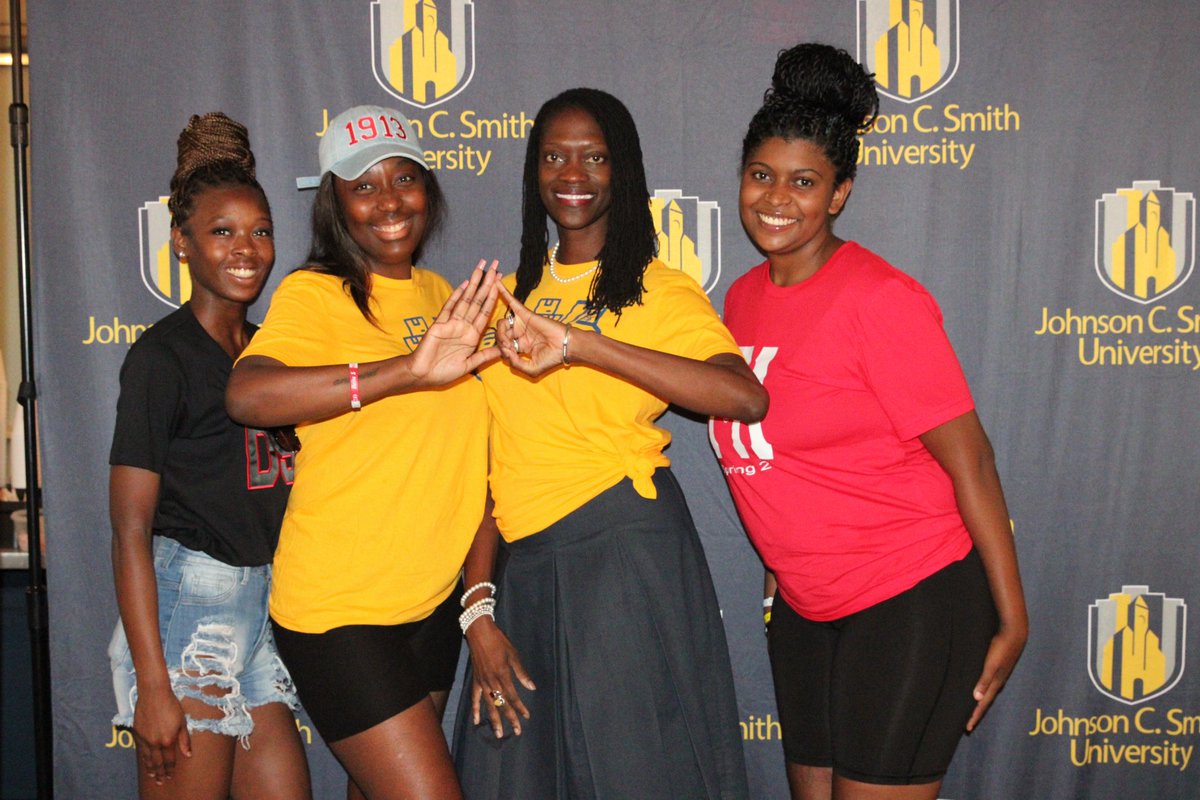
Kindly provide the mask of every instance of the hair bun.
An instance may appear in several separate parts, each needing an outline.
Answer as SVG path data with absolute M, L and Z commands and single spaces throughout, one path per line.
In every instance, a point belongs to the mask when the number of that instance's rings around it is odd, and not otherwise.
M 868 130 L 878 113 L 879 101 L 873 78 L 847 51 L 826 44 L 803 43 L 781 51 L 776 60 L 771 86 L 764 95 L 764 102 L 805 106 L 839 117 L 860 133 Z
M 202 115 L 193 115 L 178 139 L 178 149 L 176 179 L 181 179 L 198 170 L 216 164 L 230 164 L 244 170 L 251 178 L 255 177 L 255 159 L 250 147 L 248 132 L 245 126 L 231 119 L 222 112 L 212 112 Z
M 266 206 L 266 198 L 255 178 L 255 158 L 251 150 L 246 127 L 220 112 L 212 112 L 202 115 L 193 115 L 178 138 L 177 166 L 170 183 L 170 195 L 168 205 L 174 225 L 183 225 L 190 216 L 195 198 L 204 189 L 222 186 L 249 186 L 258 192 Z

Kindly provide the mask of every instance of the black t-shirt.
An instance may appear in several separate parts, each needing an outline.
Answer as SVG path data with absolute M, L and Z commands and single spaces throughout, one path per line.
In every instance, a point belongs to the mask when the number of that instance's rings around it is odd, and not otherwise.
M 294 473 L 294 455 L 281 453 L 265 432 L 235 424 L 226 414 L 224 396 L 233 361 L 205 331 L 186 304 L 148 329 L 131 347 L 120 372 L 121 387 L 110 464 L 140 467 L 161 475 L 161 491 L 153 525 L 154 534 L 170 537 L 190 549 L 202 551 L 225 563 L 236 566 L 257 566 L 271 562 Z

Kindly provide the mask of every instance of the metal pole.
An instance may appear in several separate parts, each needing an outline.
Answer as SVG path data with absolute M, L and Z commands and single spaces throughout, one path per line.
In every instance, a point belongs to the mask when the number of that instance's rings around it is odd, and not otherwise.
M 24 102 L 24 79 L 20 0 L 10 0 L 12 71 L 12 102 L 9 113 L 15 172 L 16 241 L 19 273 L 21 360 L 22 375 L 17 398 L 24 409 L 25 463 L 27 482 L 26 503 L 29 549 L 29 584 L 27 590 L 27 614 L 32 656 L 35 749 L 38 799 L 53 798 L 52 741 L 50 692 L 50 670 L 46 584 L 41 555 L 40 495 L 37 436 L 37 394 L 34 376 L 33 312 L 31 289 L 27 157 L 29 137 L 29 108 Z

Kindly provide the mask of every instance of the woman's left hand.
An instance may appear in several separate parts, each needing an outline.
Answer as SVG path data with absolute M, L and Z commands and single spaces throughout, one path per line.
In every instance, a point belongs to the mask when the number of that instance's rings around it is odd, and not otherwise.
M 1027 629 L 1015 629 L 1015 626 L 1003 627 L 992 639 L 985 660 L 983 671 L 973 691 L 977 704 L 966 726 L 966 731 L 972 731 L 979 723 L 1011 674 L 1024 648 L 1027 637 Z
M 499 288 L 500 297 L 510 309 L 509 314 L 499 320 L 496 325 L 497 343 L 503 360 L 514 368 L 528 375 L 536 377 L 563 364 L 563 339 L 567 330 L 564 324 L 532 312 L 500 283 Z
M 993 450 L 976 413 L 972 410 L 921 435 L 920 440 L 948 474 L 953 484 L 957 503 L 964 522 L 982 562 L 1000 623 L 999 631 L 992 638 L 981 675 L 973 691 L 977 704 L 966 726 L 968 732 L 976 727 L 1009 677 L 1024 648 L 1028 634 L 1028 617 L 1019 571 L 1012 527 L 995 465 Z
M 498 262 L 494 260 L 485 269 L 485 261 L 481 260 L 468 280 L 459 285 L 450 296 L 412 354 L 411 372 L 421 385 L 440 386 L 455 380 L 482 366 L 496 356 L 492 348 L 476 349 L 487 326 L 497 298 L 496 289 L 499 285 Z

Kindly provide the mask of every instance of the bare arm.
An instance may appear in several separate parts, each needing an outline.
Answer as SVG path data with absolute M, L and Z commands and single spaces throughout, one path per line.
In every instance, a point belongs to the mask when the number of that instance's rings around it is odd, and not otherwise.
M 364 405 L 389 396 L 444 385 L 458 379 L 499 356 L 495 347 L 476 350 L 496 302 L 498 281 L 495 261 L 486 271 L 481 260 L 469 280 L 455 289 L 413 353 L 359 365 L 359 395 Z M 346 364 L 311 367 L 290 367 L 264 356 L 250 356 L 239 362 L 232 372 L 226 392 L 226 405 L 232 419 L 257 427 L 270 427 L 327 418 L 350 410 L 349 370 Z
M 175 751 L 191 756 L 190 739 L 183 710 L 172 689 L 162 648 L 158 622 L 157 585 L 152 556 L 152 527 L 161 481 L 159 473 L 128 466 L 113 466 L 110 472 L 110 515 L 113 532 L 112 555 L 118 607 L 135 666 L 138 697 L 133 727 L 139 757 L 152 779 L 159 784 L 170 777 L 175 764 Z
M 588 364 L 630 382 L 670 403 L 700 414 L 739 420 L 748 423 L 760 421 L 766 415 L 769 399 L 766 391 L 741 356 L 723 353 L 702 362 L 620 342 L 586 329 L 571 328 L 568 348 L 570 364 Z M 503 359 L 517 370 L 536 377 L 563 364 L 563 340 L 567 329 L 563 323 L 534 314 L 501 285 L 499 294 L 515 315 L 511 328 L 503 318 L 497 325 L 497 341 Z
M 967 725 L 967 730 L 974 730 L 1010 675 L 1025 645 L 1028 634 L 1028 619 L 1009 517 L 994 460 L 993 451 L 976 413 L 971 411 L 922 435 L 920 439 L 951 477 L 959 510 L 984 565 L 989 585 L 1000 619 L 1000 627 L 989 648 L 982 673 L 974 691 L 977 705 Z
M 484 616 L 473 622 L 466 632 L 473 667 L 472 714 L 474 724 L 479 725 L 481 698 L 485 706 L 496 738 L 503 736 L 502 711 L 517 736 L 521 734 L 520 716 L 529 719 L 529 712 L 520 697 L 513 682 L 514 675 L 526 689 L 535 690 L 536 686 L 525 670 L 514 646 L 491 618 Z M 492 581 L 499 542 L 499 532 L 493 514 L 493 503 L 489 492 L 483 518 L 464 564 L 464 583 L 468 589 L 484 581 Z M 499 691 L 506 702 L 500 709 L 492 703 L 492 691 Z M 483 589 L 470 594 L 467 604 L 487 596 Z M 505 598 L 497 597 L 497 602 L 504 602 Z
M 773 602 L 777 589 L 777 580 L 775 574 L 769 570 L 764 570 L 763 593 L 763 606 L 764 626 L 768 634 L 773 612 Z

